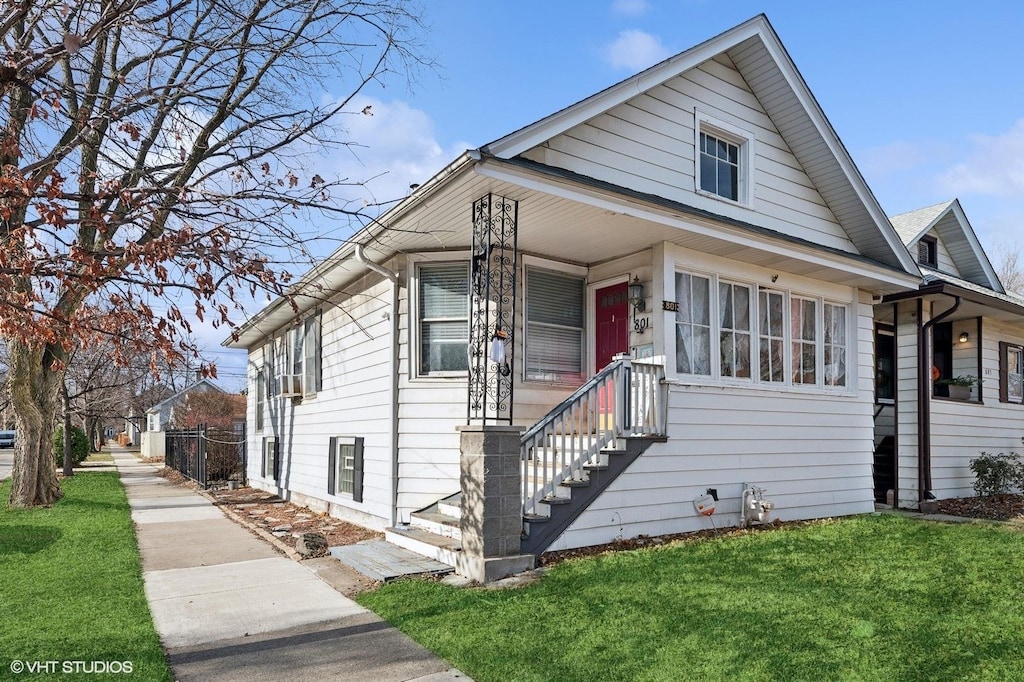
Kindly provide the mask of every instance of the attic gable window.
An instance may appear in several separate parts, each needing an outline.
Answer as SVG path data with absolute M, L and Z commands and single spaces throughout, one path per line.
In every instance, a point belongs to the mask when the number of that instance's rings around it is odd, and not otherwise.
M 753 133 L 707 115 L 696 109 L 695 114 L 695 166 L 694 170 L 695 190 L 700 194 L 744 205 L 751 203 L 752 173 L 752 146 L 754 142 Z
M 933 267 L 937 267 L 937 240 L 933 237 L 925 236 L 920 239 L 917 245 L 918 249 L 918 263 Z

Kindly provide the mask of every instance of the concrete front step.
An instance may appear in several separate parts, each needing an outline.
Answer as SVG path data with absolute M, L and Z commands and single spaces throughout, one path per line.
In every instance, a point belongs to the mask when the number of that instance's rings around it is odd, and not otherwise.
M 391 543 L 453 567 L 457 565 L 458 556 L 461 551 L 461 541 L 448 537 L 444 537 L 424 530 L 411 527 L 405 528 L 394 527 L 385 530 L 385 539 Z
M 422 511 L 414 512 L 410 515 L 409 527 L 425 531 L 439 536 L 453 539 L 461 542 L 461 536 L 460 520 L 444 513 Z

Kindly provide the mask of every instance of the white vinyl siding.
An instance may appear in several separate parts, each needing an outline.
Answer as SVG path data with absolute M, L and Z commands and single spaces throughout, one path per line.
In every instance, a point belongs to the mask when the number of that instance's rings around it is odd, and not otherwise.
M 527 330 L 526 343 L 526 379 L 577 383 L 583 378 L 584 304 L 585 285 L 582 278 L 532 268 L 527 270 L 526 305 Z
M 739 220 L 752 221 L 779 232 L 852 253 L 858 252 L 744 79 L 727 58 L 719 57 L 695 68 L 573 128 L 524 154 L 526 158 L 639 191 L 692 205 Z M 757 140 L 748 161 L 753 180 L 747 191 L 749 201 L 733 203 L 699 193 L 695 175 L 699 141 L 695 110 L 749 132 Z
M 420 357 L 419 362 L 419 372 L 424 375 L 450 372 L 464 372 L 468 371 L 469 297 L 468 267 L 465 263 L 420 265 L 418 272 Z

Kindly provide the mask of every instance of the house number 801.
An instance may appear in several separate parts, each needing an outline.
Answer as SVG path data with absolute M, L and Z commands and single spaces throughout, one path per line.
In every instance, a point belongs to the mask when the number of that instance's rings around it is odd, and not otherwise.
M 650 321 L 648 317 L 642 318 L 636 318 L 634 321 L 634 331 L 637 333 L 642 333 L 649 327 Z

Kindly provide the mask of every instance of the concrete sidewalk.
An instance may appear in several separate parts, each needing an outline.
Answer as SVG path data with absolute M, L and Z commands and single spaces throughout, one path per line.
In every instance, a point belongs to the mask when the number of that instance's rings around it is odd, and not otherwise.
M 324 680 L 440 682 L 468 678 L 363 607 L 342 595 L 303 564 L 282 556 L 268 544 L 225 517 L 209 500 L 189 489 L 173 484 L 156 474 L 157 466 L 142 464 L 128 450 L 112 446 L 113 457 L 128 494 L 142 558 L 146 592 L 156 627 L 177 680 L 301 681 Z

